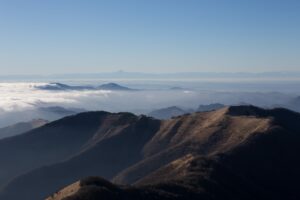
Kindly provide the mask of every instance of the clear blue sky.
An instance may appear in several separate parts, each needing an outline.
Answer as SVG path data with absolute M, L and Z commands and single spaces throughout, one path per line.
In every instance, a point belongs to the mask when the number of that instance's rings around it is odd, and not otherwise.
M 300 71 L 300 0 L 295 0 L 0 0 L 0 64 L 1 74 L 44 74 L 59 73 L 104 72 L 121 70 L 128 71 L 151 72 L 179 72 L 183 71 L 224 72 L 296 71 Z

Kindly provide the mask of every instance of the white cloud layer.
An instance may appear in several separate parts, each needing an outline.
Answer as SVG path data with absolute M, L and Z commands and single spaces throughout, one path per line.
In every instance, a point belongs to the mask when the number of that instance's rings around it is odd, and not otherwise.
M 187 90 L 153 89 L 134 91 L 118 91 L 96 90 L 42 90 L 35 87 L 45 85 L 48 83 L 0 83 L 0 127 L 6 125 L 15 123 L 21 121 L 27 121 L 36 118 L 41 118 L 53 120 L 61 117 L 61 115 L 42 112 L 38 111 L 39 108 L 44 107 L 60 106 L 66 108 L 78 108 L 86 110 L 104 110 L 113 112 L 126 111 L 138 113 L 147 113 L 154 109 L 177 105 L 186 108 L 197 108 L 199 104 L 220 103 L 228 104 L 249 103 L 261 106 L 266 106 L 279 105 L 288 101 L 291 97 L 291 95 L 269 92 L 265 93 L 259 92 L 218 92 L 211 90 L 185 89 Z

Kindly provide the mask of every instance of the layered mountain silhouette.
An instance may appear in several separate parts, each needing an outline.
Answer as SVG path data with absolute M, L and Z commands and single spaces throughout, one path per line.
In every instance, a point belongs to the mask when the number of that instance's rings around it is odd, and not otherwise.
M 51 90 L 55 91 L 64 90 L 126 90 L 130 91 L 133 90 L 133 89 L 126 87 L 120 85 L 115 83 L 111 83 L 103 84 L 99 86 L 71 86 L 66 84 L 58 83 L 49 83 L 49 84 L 37 86 L 35 86 L 35 88 L 43 90 Z
M 51 106 L 49 107 L 38 107 L 38 111 L 41 112 L 50 113 L 63 117 L 67 116 L 72 115 L 86 111 L 84 109 L 76 108 L 66 108 L 58 106 Z
M 288 103 L 286 106 L 288 108 L 294 110 L 298 112 L 300 112 L 300 96 L 299 96 L 295 98 L 294 98 L 289 102 Z
M 200 105 L 196 110 L 190 109 L 184 109 L 177 106 L 172 106 L 164 108 L 154 110 L 147 114 L 147 115 L 158 119 L 162 119 L 163 120 L 168 119 L 190 113 L 195 112 L 204 112 L 216 110 L 226 107 L 224 104 L 216 103 L 212 103 L 214 104 Z
M 181 115 L 186 114 L 189 112 L 185 110 L 176 106 L 170 106 L 172 107 L 163 108 L 151 111 L 148 115 L 149 116 L 159 119 L 169 119 L 173 117 L 176 117 Z
M 93 89 L 93 87 L 89 86 L 70 86 L 66 84 L 59 83 L 53 82 L 55 83 L 51 83 L 44 85 L 38 86 L 34 86 L 38 89 L 47 90 L 80 90 Z
M 40 127 L 44 125 L 49 122 L 47 120 L 39 119 L 35 119 L 28 122 L 22 122 L 18 123 L 2 128 L 0 128 L 0 139 L 13 136 L 18 135 L 22 133 L 24 133 L 33 129 Z
M 199 105 L 199 107 L 197 109 L 198 113 L 199 112 L 211 111 L 223 108 L 226 106 L 224 104 L 216 103 L 212 103 L 214 104 L 203 105 Z
M 106 83 L 108 84 L 104 84 L 97 87 L 97 89 L 106 90 L 119 90 L 128 91 L 135 90 L 133 89 L 119 85 L 115 83 Z
M 298 184 L 300 176 L 300 158 L 298 154 L 300 150 L 300 114 L 284 109 L 278 109 L 266 110 L 251 106 L 231 106 L 214 111 L 193 113 L 166 120 L 157 120 L 153 118 L 144 116 L 138 116 L 128 113 L 89 112 L 67 117 L 18 136 L 0 140 L 0 157 L 1 161 L 0 182 L 1 186 L 0 199 L 7 200 L 27 199 L 68 200 L 119 199 L 249 199 L 299 199 Z M 88 176 L 101 176 L 102 178 Z

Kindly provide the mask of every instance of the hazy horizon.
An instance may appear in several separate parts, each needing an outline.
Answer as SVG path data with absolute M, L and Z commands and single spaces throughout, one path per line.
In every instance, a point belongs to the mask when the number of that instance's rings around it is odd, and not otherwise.
M 136 79 L 145 80 L 173 80 L 181 81 L 179 80 L 204 81 L 241 81 L 239 82 L 248 81 L 254 81 L 258 80 L 263 81 L 300 81 L 300 71 L 276 71 L 254 72 L 195 72 L 197 71 L 192 72 L 188 71 L 163 73 L 164 72 L 151 72 L 125 71 L 121 71 L 101 72 L 69 73 L 60 73 L 38 74 L 0 74 L 0 81 L 10 80 L 14 81 L 25 80 L 23 81 L 29 80 L 33 81 L 37 80 L 42 81 L 47 81 L 51 80 L 55 82 L 66 79 L 71 79 L 75 80 L 80 79 L 87 80 L 92 79 L 99 80 L 103 79 L 112 80 L 138 80 Z

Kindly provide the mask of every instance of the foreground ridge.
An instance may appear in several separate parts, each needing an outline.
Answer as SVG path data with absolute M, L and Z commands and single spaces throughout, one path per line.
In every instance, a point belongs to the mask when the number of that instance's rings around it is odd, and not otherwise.
M 15 170 L 22 171 L 24 167 L 28 172 L 21 174 L 15 178 L 10 178 L 7 174 L 0 176 L 0 180 L 12 179 L 0 192 L 0 199 L 12 200 L 19 199 L 39 199 L 58 200 L 129 199 L 241 199 L 299 199 L 300 195 L 297 189 L 297 183 L 300 177 L 299 169 L 300 165 L 300 159 L 298 155 L 300 151 L 300 114 L 282 108 L 267 110 L 251 106 L 231 106 L 208 112 L 199 112 L 180 116 L 167 120 L 158 120 L 144 116 L 137 116 L 127 113 L 88 112 L 62 119 L 22 135 L 0 141 L 0 148 L 6 145 L 11 150 L 16 143 L 21 143 L 29 137 L 32 141 L 37 137 L 39 142 L 51 145 L 51 140 L 56 148 L 54 152 L 44 149 L 42 153 L 38 152 L 36 156 L 49 155 L 50 157 L 28 166 L 21 166 Z M 31 150 L 29 146 L 25 146 L 13 154 L 17 156 Z M 33 148 L 43 148 L 39 144 Z M 0 159 L 5 159 L 4 155 L 0 154 Z M 58 188 L 65 188 L 55 193 Z M 58 139 L 63 140 L 57 143 Z

